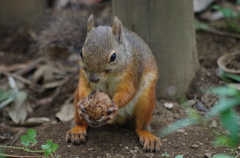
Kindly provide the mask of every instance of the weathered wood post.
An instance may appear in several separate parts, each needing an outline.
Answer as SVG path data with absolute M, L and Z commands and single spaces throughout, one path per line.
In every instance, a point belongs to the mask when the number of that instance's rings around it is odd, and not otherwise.
M 16 28 L 19 26 L 25 25 L 26 26 L 30 26 L 34 28 L 40 28 L 40 27 L 43 23 L 43 18 L 47 5 L 47 0 L 16 0 L 18 1 L 12 0 L 1 0 L 0 11 L 0 26 L 3 27 L 9 27 Z
M 114 14 L 120 19 L 125 27 L 134 31 L 145 40 L 152 50 L 156 58 L 159 67 L 160 77 L 157 88 L 157 96 L 160 98 L 168 98 L 175 99 L 183 96 L 189 85 L 198 67 L 198 60 L 196 48 L 195 33 L 194 25 L 193 4 L 192 0 L 114 0 L 112 5 Z

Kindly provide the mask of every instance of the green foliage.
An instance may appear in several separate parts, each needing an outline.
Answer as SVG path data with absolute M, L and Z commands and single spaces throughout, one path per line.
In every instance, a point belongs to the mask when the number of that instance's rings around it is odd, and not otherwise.
M 240 5 L 240 0 L 237 0 L 236 3 L 236 5 Z
M 209 120 L 218 115 L 223 129 L 227 131 L 226 134 L 217 137 L 214 141 L 214 145 L 217 146 L 226 146 L 232 148 L 237 148 L 240 139 L 238 135 L 240 127 L 238 123 L 240 117 L 237 113 L 233 108 L 238 105 L 240 105 L 240 91 L 230 86 L 224 86 L 220 87 L 212 88 L 211 93 L 213 93 L 219 95 L 219 100 L 217 104 L 213 106 L 211 110 L 207 112 L 205 116 L 201 117 L 200 115 L 194 114 L 194 112 L 188 112 L 189 110 L 188 108 L 187 111 L 189 117 L 177 121 L 171 124 L 160 131 L 160 136 L 165 136 L 181 128 L 200 123 L 209 121 Z M 214 158 L 231 158 L 230 156 L 224 155 L 217 155 L 219 156 L 214 156 Z M 239 76 L 233 75 L 232 74 L 227 76 L 235 79 L 239 81 L 240 81 L 240 80 Z
M 29 129 L 27 133 L 27 135 L 22 135 L 20 138 L 21 142 L 24 146 L 28 147 L 30 143 L 34 143 L 33 144 L 37 143 L 37 140 L 33 138 L 37 137 L 36 136 L 36 131 L 33 129 Z
M 58 149 L 59 145 L 57 144 L 53 144 L 53 142 L 49 140 L 47 140 L 47 144 L 43 145 L 41 145 L 42 149 L 45 150 L 44 155 L 47 156 L 53 153 Z
M 165 152 L 161 155 L 164 157 L 170 157 L 170 155 L 166 152 Z
M 178 155 L 176 156 L 174 157 L 176 158 L 184 158 L 183 155 Z
M 234 157 L 226 155 L 216 155 L 211 158 L 234 158 Z
M 198 31 L 203 29 L 207 29 L 208 27 L 208 25 L 204 23 L 199 21 L 200 20 L 195 19 L 195 30 Z
M 3 153 L 3 152 L 0 148 L 0 154 L 4 154 Z M 3 156 L 0 155 L 0 158 L 5 158 L 7 157 Z
M 226 23 L 229 28 L 234 31 L 239 32 L 240 32 L 240 28 L 237 23 L 232 20 L 232 19 L 236 19 L 240 17 L 240 13 L 235 13 L 233 9 L 232 8 L 222 7 L 218 5 L 213 5 L 212 8 L 219 11 L 223 14 L 224 18 L 228 19 L 227 20 Z M 237 4 L 240 4 L 240 2 L 237 2 Z
M 57 144 L 53 144 L 53 142 L 49 140 L 47 140 L 47 144 L 43 145 L 41 145 L 41 146 L 43 150 L 30 150 L 26 148 L 30 145 L 30 143 L 36 144 L 34 143 L 37 143 L 37 140 L 35 139 L 36 135 L 37 135 L 35 130 L 33 129 L 29 129 L 27 133 L 27 135 L 23 135 L 20 137 L 21 143 L 25 146 L 27 147 L 25 148 L 9 146 L 1 146 L 0 144 L 0 147 L 4 148 L 8 148 L 21 149 L 28 152 L 34 152 L 38 153 L 36 152 L 44 153 L 44 155 L 48 158 L 48 157 L 50 154 L 53 158 L 53 152 L 54 154 L 59 147 L 59 145 Z M 62 156 L 56 155 L 55 155 L 55 157 L 57 157 L 58 158 Z M 1 149 L 0 152 L 1 154 Z M 2 158 L 1 156 L 0 158 Z

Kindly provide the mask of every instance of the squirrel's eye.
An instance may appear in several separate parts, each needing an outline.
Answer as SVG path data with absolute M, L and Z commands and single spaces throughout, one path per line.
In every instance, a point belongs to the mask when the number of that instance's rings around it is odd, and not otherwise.
M 117 54 L 113 53 L 110 58 L 110 62 L 114 62 L 116 59 L 116 55 Z
M 80 57 L 82 58 L 83 61 L 82 50 L 80 53 Z

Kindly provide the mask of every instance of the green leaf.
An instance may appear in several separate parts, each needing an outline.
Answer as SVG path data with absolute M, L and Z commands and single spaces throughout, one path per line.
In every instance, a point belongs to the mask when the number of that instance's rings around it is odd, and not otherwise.
M 47 149 L 46 151 L 45 149 L 44 155 L 47 156 L 52 153 L 52 150 L 51 149 Z
M 198 123 L 197 121 L 191 118 L 185 118 L 180 120 L 179 120 L 171 124 L 160 131 L 160 136 L 163 137 L 167 135 L 172 133 L 177 130 L 191 125 Z
M 226 72 L 223 71 L 223 74 L 221 74 L 227 77 L 231 78 L 240 82 L 240 76 Z
M 210 8 L 217 10 L 220 10 L 222 8 L 218 5 L 214 5 Z
M 240 5 L 240 0 L 237 0 L 236 3 L 236 5 Z
M 234 158 L 234 157 L 226 155 L 216 155 L 211 158 Z
M 183 155 L 178 155 L 176 156 L 174 157 L 176 158 L 183 158 Z
M 25 146 L 29 146 L 30 142 L 28 141 L 22 141 L 22 144 Z
M 47 139 L 47 144 L 43 145 L 41 145 L 42 149 L 46 150 L 47 149 L 51 149 L 52 145 L 52 141 L 48 140 Z
M 21 141 L 24 141 L 28 139 L 29 138 L 25 135 L 22 135 L 20 138 Z
M 32 139 L 30 142 L 34 144 L 38 143 L 37 142 L 37 140 L 36 139 Z
M 36 131 L 33 129 L 29 129 L 27 135 L 28 133 L 28 138 L 32 139 L 36 137 Z
M 228 137 L 224 136 L 220 136 L 214 140 L 213 143 L 214 146 L 228 146 L 229 142 L 229 141 Z
M 205 116 L 206 119 L 208 120 L 217 115 L 229 109 L 233 108 L 233 107 L 238 105 L 240 103 L 240 99 L 236 98 L 222 98 L 218 101 L 220 102 L 212 108 Z
M 239 138 L 238 136 L 239 128 L 237 114 L 234 110 L 228 109 L 230 110 L 225 111 L 220 115 L 220 119 L 224 128 L 228 131 L 229 131 L 230 136 L 229 137 L 229 146 L 233 148 L 237 147 Z
M 57 144 L 53 144 L 52 147 L 53 151 L 55 152 L 59 147 L 59 145 Z
M 228 96 L 235 96 L 240 93 L 239 92 L 239 91 L 231 87 L 223 86 L 219 87 L 216 87 L 211 89 L 210 92 L 211 93 L 219 95 Z
M 230 18 L 233 17 L 233 10 L 230 8 L 222 8 L 221 11 L 222 12 L 224 17 L 226 18 Z

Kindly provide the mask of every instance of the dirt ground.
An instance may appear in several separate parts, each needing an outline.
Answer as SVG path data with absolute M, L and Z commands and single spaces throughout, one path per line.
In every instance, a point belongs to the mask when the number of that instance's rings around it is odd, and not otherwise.
M 68 158 L 79 157 L 144 157 L 148 158 L 159 157 L 163 157 L 162 154 L 166 152 L 172 157 L 179 155 L 183 155 L 186 158 L 192 157 L 196 158 L 209 157 L 209 155 L 224 153 L 230 153 L 232 150 L 222 147 L 213 147 L 212 142 L 219 132 L 219 122 L 215 123 L 217 119 L 211 121 L 205 126 L 198 125 L 185 128 L 162 138 L 163 147 L 161 151 L 157 153 L 153 153 L 145 152 L 140 144 L 136 135 L 135 135 L 133 126 L 128 126 L 108 125 L 97 128 L 89 128 L 86 143 L 81 145 L 74 145 L 70 143 L 67 143 L 65 139 L 66 133 L 73 125 L 73 121 L 60 122 L 55 118 L 55 114 L 62 108 L 54 103 L 48 105 L 48 108 L 44 107 L 41 111 L 41 107 L 36 108 L 31 115 L 34 116 L 48 117 L 52 121 L 38 126 L 28 127 L 22 127 L 11 125 L 1 110 L 0 127 L 0 135 L 8 134 L 11 135 L 10 140 L 0 141 L 0 145 L 5 145 L 22 146 L 19 137 L 27 132 L 28 128 L 32 128 L 36 130 L 38 143 L 29 148 L 33 150 L 41 150 L 40 144 L 46 144 L 46 140 L 51 140 L 55 143 L 59 144 L 59 148 L 55 154 Z M 200 67 L 192 83 L 189 91 L 187 95 L 188 99 L 190 100 L 195 98 L 205 103 L 207 110 L 212 106 L 212 96 L 206 96 L 200 92 L 201 89 L 216 86 L 224 84 L 216 74 L 217 66 L 217 59 L 222 55 L 228 53 L 235 53 L 240 51 L 240 41 L 237 39 L 229 37 L 225 37 L 205 32 L 197 32 L 197 44 Z M 152 122 L 152 132 L 157 135 L 159 134 L 159 130 L 173 122 L 182 118 L 186 117 L 186 113 L 183 107 L 177 103 L 173 102 L 173 108 L 168 109 L 163 106 L 165 102 L 170 102 L 172 101 L 162 100 L 159 99 L 154 112 Z M 26 62 L 26 59 L 22 53 L 30 48 L 26 47 L 31 41 L 25 40 L 21 40 L 21 42 L 26 42 L 21 45 L 25 48 L 16 48 L 12 47 L 12 53 L 4 53 L 4 51 L 10 49 L 0 42 L 0 64 L 5 63 L 6 65 Z M 30 155 L 41 156 L 43 155 L 34 154 L 15 149 L 8 149 L 4 148 L 3 150 L 5 154 L 13 155 L 32 156 Z M 8 34 L 0 34 L 1 40 L 3 41 L 7 41 Z M 28 60 L 31 60 L 37 58 L 37 56 L 30 53 Z

